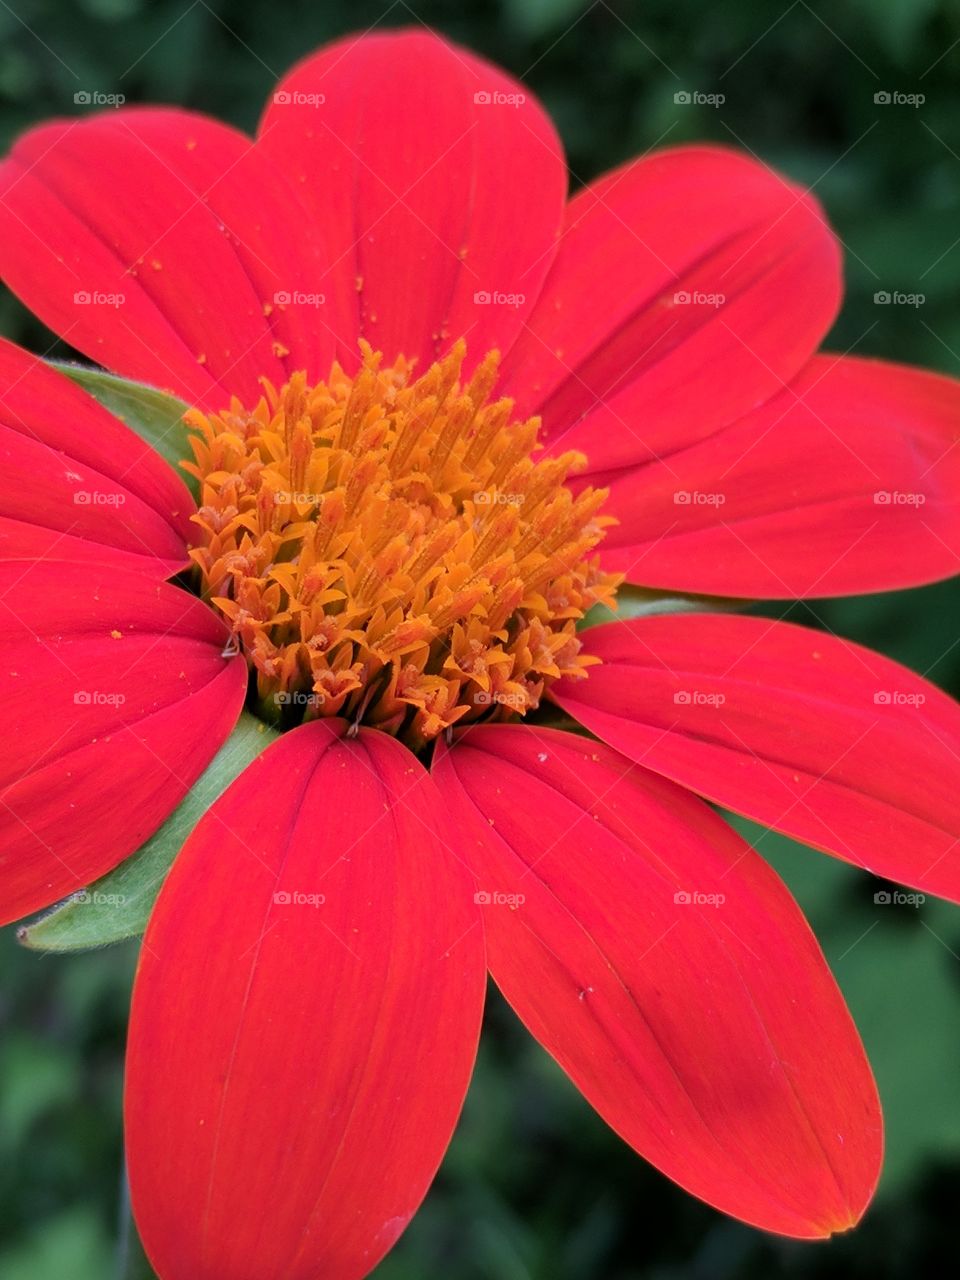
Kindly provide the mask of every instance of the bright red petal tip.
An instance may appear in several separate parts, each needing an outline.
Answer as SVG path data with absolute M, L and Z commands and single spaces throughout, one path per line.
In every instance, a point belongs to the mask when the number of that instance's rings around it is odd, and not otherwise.
M 4 469 L 0 499 L 0 557 L 66 557 L 127 565 L 162 579 L 186 566 L 194 502 L 185 484 L 156 452 L 64 375 L 45 365 L 38 357 L 0 339 L 0 463 Z
M 822 597 L 902 588 L 950 577 L 960 569 L 960 382 L 945 377 L 885 362 L 817 355 L 787 388 L 733 424 L 686 449 L 640 467 L 590 478 L 592 483 L 610 483 L 608 511 L 619 519 L 602 546 L 604 566 L 648 587 L 748 598 Z
M 224 659 L 225 628 L 208 607 L 181 590 L 120 566 L 87 565 L 80 572 L 72 561 L 7 561 L 0 563 L 0 661 L 4 675 L 4 711 L 14 729 L 0 741 L 0 881 L 3 924 L 48 905 L 97 879 L 145 842 L 177 806 L 229 734 L 240 711 L 247 684 L 243 659 Z
M 147 1253 L 164 1280 L 360 1280 L 400 1236 L 428 1188 L 456 1123 L 475 1057 L 486 979 L 482 931 L 469 877 L 440 834 L 436 788 L 412 754 L 384 733 L 364 730 L 356 741 L 345 738 L 345 722 L 325 719 L 289 732 L 248 768 L 215 805 L 187 842 L 163 889 L 145 938 L 133 997 L 126 1088 L 127 1145 L 133 1207 Z
M 587 186 L 570 204 L 558 254 L 532 316 L 504 365 L 505 392 L 516 397 L 520 411 L 543 415 L 545 439 L 555 449 L 582 448 L 596 472 L 655 460 L 708 435 L 781 390 L 813 353 L 837 314 L 840 296 L 840 258 L 837 244 L 813 198 L 765 166 L 729 149 L 692 147 L 658 152 L 630 163 Z
M 49 123 L 22 136 L 0 166 L 0 276 L 37 315 L 75 348 L 122 375 L 171 390 L 190 403 L 224 408 L 233 392 L 254 404 L 261 393 L 261 376 L 281 384 L 291 370 L 305 368 L 314 376 L 326 375 L 335 349 L 335 320 L 322 303 L 321 264 L 315 230 L 295 193 L 249 138 L 213 120 L 170 108 L 108 111 L 87 120 Z
M 896 663 L 856 644 L 798 626 L 757 617 L 686 613 L 606 625 L 583 632 L 584 650 L 602 659 L 586 681 L 558 683 L 552 694 L 568 713 L 623 754 L 730 809 L 878 874 L 957 901 L 960 895 L 960 707 L 936 687 Z
M 604 747 L 561 732 L 495 726 L 464 730 L 440 759 L 436 775 L 485 899 L 484 918 L 491 973 L 523 1021 L 617 1133 L 671 1178 L 716 1207 L 761 1228 L 797 1237 L 824 1237 L 856 1223 L 870 1198 L 881 1166 L 882 1131 L 878 1097 L 857 1033 L 813 935 L 785 887 L 767 865 L 704 803 Z

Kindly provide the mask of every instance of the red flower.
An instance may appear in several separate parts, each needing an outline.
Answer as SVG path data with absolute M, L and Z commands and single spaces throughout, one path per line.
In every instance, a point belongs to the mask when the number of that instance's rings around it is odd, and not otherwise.
M 3 742 L 2 870 L 8 920 L 54 901 L 111 869 L 162 824 L 228 735 L 246 695 L 299 723 L 253 763 L 199 822 L 165 884 L 144 941 L 132 1008 L 126 1101 L 129 1165 L 137 1224 L 162 1280 L 365 1276 L 397 1239 L 425 1194 L 455 1125 L 475 1056 L 487 964 L 509 1003 L 615 1131 L 672 1178 L 718 1208 L 765 1229 L 808 1238 L 847 1228 L 863 1214 L 881 1159 L 880 1106 L 858 1036 L 814 939 L 785 886 L 701 796 L 879 873 L 954 899 L 960 896 L 960 714 L 940 691 L 889 661 L 833 636 L 755 617 L 674 613 L 575 631 L 577 619 L 620 580 L 690 593 L 755 598 L 813 597 L 902 587 L 953 575 L 960 551 L 957 383 L 904 367 L 815 353 L 839 306 L 839 251 L 812 197 L 746 157 L 710 146 L 655 153 L 596 181 L 565 205 L 566 171 L 553 127 L 520 85 L 469 53 L 419 32 L 341 41 L 301 63 L 274 94 L 254 143 L 218 123 L 174 109 L 127 110 L 41 127 L 20 139 L 0 170 L 0 270 L 11 288 L 70 343 L 117 373 L 170 389 L 190 403 L 201 511 L 164 461 L 66 379 L 7 344 L 0 351 L 5 486 L 0 530 L 4 657 L 13 732 Z M 597 738 L 539 726 L 530 717 L 547 694 Z M 164 581 L 191 562 L 202 599 Z

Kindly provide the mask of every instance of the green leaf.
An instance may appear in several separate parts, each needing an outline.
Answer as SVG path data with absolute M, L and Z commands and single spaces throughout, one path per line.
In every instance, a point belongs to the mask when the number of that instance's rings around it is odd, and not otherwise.
M 199 487 L 195 478 L 184 472 L 180 465 L 183 459 L 192 457 L 188 432 L 182 420 L 189 406 L 177 398 L 147 385 L 124 379 L 93 368 L 57 361 L 49 361 L 51 365 L 77 383 L 109 411 L 134 431 L 162 456 L 186 483 L 196 500 L 199 495 Z
M 750 602 L 741 600 L 706 596 L 680 596 L 658 591 L 625 585 L 617 591 L 617 609 L 613 611 L 603 605 L 598 605 L 589 611 L 577 626 L 579 630 L 611 621 L 624 621 L 653 615 L 684 612 L 725 611 L 729 612 L 744 609 Z
M 197 822 L 226 787 L 278 736 L 276 732 L 245 711 L 230 738 L 164 825 L 135 853 L 85 891 L 79 892 L 35 922 L 20 929 L 17 936 L 22 945 L 35 950 L 67 952 L 86 950 L 142 935 L 155 900 L 173 860 Z

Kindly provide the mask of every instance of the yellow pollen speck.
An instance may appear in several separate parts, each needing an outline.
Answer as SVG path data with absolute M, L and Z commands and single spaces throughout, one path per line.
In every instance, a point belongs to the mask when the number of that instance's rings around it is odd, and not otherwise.
M 290 354 L 289 349 L 278 341 L 273 341 L 272 348 L 274 355 L 278 358 L 283 358 Z
M 115 629 L 110 631 L 111 638 L 118 640 L 122 638 L 122 631 Z
M 150 264 L 153 270 L 158 272 L 162 270 L 162 262 L 157 259 L 152 259 Z
M 592 553 L 613 520 L 598 513 L 607 492 L 566 486 L 569 475 L 586 465 L 582 453 L 536 459 L 539 420 L 514 421 L 510 399 L 492 399 L 500 357 L 490 351 L 468 379 L 462 376 L 464 343 L 417 378 L 403 357 L 390 366 L 364 342 L 361 368 L 353 378 L 336 363 L 327 381 L 311 386 L 300 372 L 279 390 L 264 379 L 264 397 L 250 410 L 236 399 L 219 415 L 187 412 L 194 460 L 183 464 L 201 483 L 197 546 L 190 552 L 201 574 L 203 593 L 233 628 L 233 644 L 256 672 L 260 714 L 285 723 L 339 714 L 395 733 L 416 750 L 456 722 L 522 716 L 537 708 L 546 688 L 559 677 L 582 677 L 594 659 L 582 654 L 575 625 L 596 602 L 613 605 L 618 576 L 602 572 Z
M 207 361 L 207 357 L 205 353 L 200 353 L 197 357 L 197 363 L 201 365 L 205 365 Z

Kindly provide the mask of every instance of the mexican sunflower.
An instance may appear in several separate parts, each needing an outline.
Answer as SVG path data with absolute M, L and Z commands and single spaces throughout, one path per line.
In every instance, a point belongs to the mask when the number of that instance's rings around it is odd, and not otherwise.
M 20 138 L 0 168 L 0 274 L 47 325 L 102 367 L 186 402 L 181 474 L 71 379 L 11 345 L 2 346 L 2 644 L 9 733 L 3 738 L 2 874 L 5 919 L 17 919 L 101 878 L 162 825 L 225 741 L 245 705 L 281 731 L 198 821 L 165 880 L 144 938 L 133 997 L 124 1099 L 133 1213 L 162 1280 L 349 1280 L 366 1275 L 399 1237 L 423 1198 L 453 1133 L 474 1062 L 488 971 L 522 1021 L 623 1140 L 691 1193 L 756 1227 L 797 1237 L 823 1237 L 858 1221 L 877 1181 L 883 1135 L 877 1094 L 858 1035 L 816 942 L 785 886 L 712 806 L 737 812 L 835 856 L 929 893 L 960 897 L 960 714 L 943 692 L 889 660 L 823 631 L 700 607 L 579 626 L 629 583 L 662 597 L 813 598 L 906 587 L 953 575 L 960 555 L 960 386 L 899 365 L 816 352 L 840 303 L 840 252 L 814 198 L 753 159 L 718 147 L 685 147 L 644 156 L 586 186 L 571 199 L 558 135 L 524 86 L 462 48 L 420 32 L 370 35 L 324 47 L 292 70 L 269 101 L 254 141 L 206 117 L 168 108 L 126 109 L 41 126 Z

